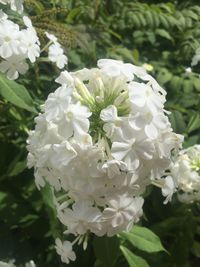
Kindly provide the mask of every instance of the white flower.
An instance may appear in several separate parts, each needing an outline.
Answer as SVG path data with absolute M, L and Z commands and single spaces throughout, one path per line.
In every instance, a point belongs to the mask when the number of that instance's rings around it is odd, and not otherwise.
M 72 243 L 68 241 L 64 241 L 62 244 L 62 242 L 58 237 L 55 242 L 56 242 L 56 249 L 57 253 L 61 256 L 62 263 L 63 262 L 68 264 L 70 261 L 75 261 L 76 257 L 76 256 L 73 250 L 72 249 Z
M 145 63 L 142 65 L 143 68 L 150 72 L 153 71 L 154 68 L 151 64 Z
M 20 13 L 22 13 L 24 8 L 23 9 L 23 4 L 24 0 L 10 0 L 11 9 Z
M 4 58 L 8 58 L 12 56 L 14 54 L 18 54 L 20 53 L 19 49 L 20 50 L 19 46 L 20 44 L 20 35 L 19 26 L 16 24 L 15 24 L 9 20 L 6 20 L 0 23 L 0 56 Z
M 195 54 L 192 59 L 191 66 L 193 66 L 197 65 L 200 60 L 200 48 L 198 48 L 195 53 Z
M 133 105 L 133 109 L 137 107 L 142 108 L 145 106 L 146 107 L 154 114 L 156 113 L 158 109 L 162 109 L 163 108 L 164 100 L 161 96 L 155 93 L 152 89 L 150 85 L 142 83 L 135 82 L 131 82 L 129 85 L 129 93 L 131 104 Z
M 12 261 L 7 263 L 5 262 L 0 261 L 0 267 L 16 267 L 16 266 Z
M 70 87 L 74 85 L 74 80 L 73 78 L 68 71 L 64 70 L 66 71 L 61 72 L 61 73 L 57 79 L 55 81 L 61 85 L 62 86 L 70 88 Z
M 65 166 L 68 165 L 71 160 L 77 156 L 77 154 L 76 152 L 69 142 L 66 141 L 60 144 L 54 144 L 53 147 L 54 154 L 51 158 L 52 164 L 54 167 L 59 169 L 63 167 L 61 166 Z
M 0 23 L 6 20 L 7 20 L 8 17 L 7 14 L 5 14 L 1 9 L 0 11 Z
M 186 69 L 185 67 L 185 72 L 189 74 L 190 73 L 192 72 L 192 68 L 191 67 L 187 67 Z
M 59 123 L 59 125 L 62 125 L 62 127 L 60 127 L 60 133 L 67 138 L 72 137 L 73 133 L 75 136 L 82 135 L 88 132 L 89 128 L 89 122 L 88 118 L 92 115 L 91 114 L 86 106 L 83 106 L 78 103 L 76 104 L 69 104 L 66 108 L 63 115 L 64 115 L 63 118 Z
M 133 74 L 134 72 L 134 66 L 131 64 L 125 64 L 121 61 L 110 59 L 100 59 L 99 61 L 98 59 L 97 65 L 106 75 L 110 75 L 111 77 L 115 77 L 121 75 L 122 75 L 128 79 L 128 80 L 132 80 L 134 76 Z
M 10 4 L 10 6 L 13 11 L 18 11 L 16 12 L 22 13 L 23 11 L 23 4 L 24 0 L 0 0 L 0 4 L 1 3 L 5 5 L 6 4 Z
M 56 119 L 61 119 L 63 116 L 64 112 L 69 105 L 71 100 L 70 96 L 71 92 L 68 88 L 63 87 L 59 87 L 55 92 L 50 94 L 45 104 L 45 112 L 47 121 L 52 121 Z
M 112 105 L 109 106 L 101 111 L 100 116 L 101 120 L 105 122 L 103 126 L 103 130 L 106 132 L 106 136 L 112 140 L 113 141 L 121 139 L 127 139 L 131 137 L 132 135 L 130 134 L 134 131 L 133 130 L 130 126 L 129 119 L 128 117 L 119 117 L 117 114 L 117 110 L 116 106 Z
M 178 156 L 174 161 L 174 163 L 170 165 L 171 174 L 178 189 L 178 197 L 180 201 L 186 202 L 190 202 L 198 200 L 200 200 L 200 145 L 195 145 L 193 146 L 181 151 L 180 152 Z
M 26 267 L 36 267 L 36 265 L 32 259 L 31 261 L 26 263 L 25 266 Z
M 68 231 L 66 232 L 72 233 L 76 233 L 81 235 L 86 233 L 90 228 L 91 230 L 94 223 L 96 226 L 101 215 L 101 212 L 96 208 L 91 206 L 85 201 L 81 201 L 83 202 L 78 202 L 74 204 L 73 203 L 72 209 L 67 208 L 62 211 L 64 212 L 60 212 L 58 215 L 60 219 L 64 225 L 68 226 Z
M 21 31 L 21 34 L 23 50 L 24 54 L 27 54 L 27 56 L 33 64 L 36 60 L 36 57 L 39 57 L 40 55 L 40 46 L 38 44 L 38 38 L 35 32 L 32 28 L 28 28 L 28 29 Z
M 162 187 L 162 193 L 165 198 L 166 196 L 165 202 L 164 200 L 164 204 L 166 204 L 170 201 L 171 201 L 173 195 L 176 190 L 175 184 L 173 178 L 171 176 L 167 176 L 164 180 L 164 185 Z
M 137 222 L 139 218 L 142 214 L 143 199 L 141 198 L 132 198 L 126 195 L 120 195 L 115 198 L 111 199 L 108 203 L 108 207 L 104 209 L 103 214 L 103 219 L 107 221 L 113 226 L 108 228 L 108 236 L 111 236 L 116 233 L 116 228 L 119 232 L 120 228 L 121 230 L 125 227 L 126 230 L 130 230 L 131 225 L 132 226 L 133 222 Z
M 57 67 L 61 69 L 67 64 L 68 60 L 66 55 L 64 55 L 64 51 L 60 45 L 60 44 L 56 42 L 49 47 L 48 57 L 50 61 L 56 63 Z
M 147 186 L 151 184 L 153 179 L 162 183 L 164 195 L 170 200 L 173 192 L 172 184 L 169 179 L 163 180 L 164 171 L 169 168 L 171 156 L 180 146 L 181 140 L 180 136 L 173 133 L 164 109 L 165 97 L 165 92 L 149 74 L 142 68 L 129 64 L 125 64 L 121 61 L 109 60 L 101 60 L 97 63 L 100 68 L 84 69 L 74 72 L 63 71 L 56 80 L 59 85 L 58 89 L 49 95 L 45 103 L 42 107 L 42 112 L 35 120 L 36 125 L 34 131 L 30 132 L 27 147 L 29 151 L 28 162 L 29 167 L 33 166 L 35 170 L 35 181 L 38 188 L 43 187 L 47 182 L 52 187 L 58 216 L 65 229 L 64 233 L 69 233 L 77 237 L 72 244 L 77 242 L 86 244 L 89 232 L 99 236 L 106 235 L 111 236 L 125 230 L 129 231 L 133 224 L 137 222 L 142 214 L 143 199 L 141 195 L 145 192 Z M 62 249 L 57 252 L 63 257 L 64 253 Z M 142 82 L 134 81 L 136 75 Z M 50 35 L 51 40 L 57 42 Z
M 122 161 L 115 160 L 113 159 L 114 160 L 109 160 L 105 163 L 104 163 L 102 167 L 101 167 L 104 172 L 106 172 L 109 178 L 115 178 L 115 176 L 120 175 L 121 175 L 121 171 L 127 171 L 127 164 Z
M 57 37 L 54 35 L 47 32 L 45 32 L 46 37 L 52 42 L 55 43 L 57 42 Z
M 0 71 L 7 74 L 7 78 L 11 80 L 14 80 L 18 78 L 19 76 L 19 72 L 20 74 L 24 74 L 27 72 L 28 68 L 28 64 L 25 62 L 24 57 L 20 57 L 14 55 L 9 58 L 8 58 L 0 63 Z
M 139 112 L 131 118 L 130 118 L 129 122 L 132 127 L 136 130 L 140 130 L 144 129 L 144 132 L 147 137 L 151 139 L 155 139 L 158 138 L 159 134 L 159 131 L 164 129 L 169 126 L 168 125 L 169 123 L 167 117 L 162 113 L 158 112 L 153 114 L 150 110 L 141 110 L 143 111 Z
M 1 72 L 7 72 L 7 77 L 13 80 L 19 78 L 19 73 L 24 75 L 28 68 L 27 62 L 25 62 L 27 58 L 33 63 L 40 54 L 40 43 L 36 32 L 32 25 L 31 21 L 28 17 L 24 16 L 23 19 L 24 23 L 27 28 L 20 30 L 18 25 L 13 22 L 7 18 L 4 14 L 1 14 L 0 22 L 0 57 L 6 60 L 1 63 Z M 16 4 L 17 9 L 23 1 L 16 1 Z M 15 1 L 10 2 L 14 7 Z
M 135 170 L 141 165 L 141 161 L 142 159 L 149 160 L 153 158 L 153 154 L 155 150 L 154 146 L 150 140 L 144 140 L 142 139 L 137 141 L 136 139 L 129 139 L 131 140 L 126 140 L 123 142 L 113 142 L 111 152 L 113 157 L 118 160 L 120 161 L 122 160 L 127 164 L 127 168 L 130 170 Z

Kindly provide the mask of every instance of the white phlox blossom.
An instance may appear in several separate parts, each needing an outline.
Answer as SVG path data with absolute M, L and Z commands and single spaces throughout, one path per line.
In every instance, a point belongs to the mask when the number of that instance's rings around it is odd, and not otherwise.
M 0 261 L 0 267 L 18 267 L 14 264 L 15 260 L 9 260 L 11 261 L 7 262 Z M 26 263 L 25 263 L 24 267 L 36 267 L 36 265 L 32 259 L 31 261 L 30 261 Z
M 200 48 L 198 48 L 197 50 L 196 48 L 195 54 L 192 59 L 191 66 L 193 66 L 197 65 L 200 60 Z
M 16 267 L 16 266 L 13 262 L 13 261 L 6 262 L 0 261 L 0 267 Z
M 29 59 L 31 63 L 35 62 L 36 58 L 40 56 L 40 43 L 36 32 L 32 25 L 31 20 L 27 17 L 22 17 L 26 28 L 21 30 L 17 24 L 8 19 L 8 16 L 3 13 L 0 19 L 0 56 L 2 60 L 0 64 L 0 71 L 7 74 L 7 79 L 14 80 L 18 78 L 20 74 L 24 74 L 28 69 L 27 59 Z
M 61 257 L 62 262 L 68 263 L 71 261 L 69 260 L 74 261 L 76 258 L 76 256 L 73 250 L 72 251 L 72 246 L 71 242 L 67 241 L 62 242 L 61 240 L 57 238 L 56 241 L 56 250 L 57 252 Z
M 60 44 L 57 40 L 57 38 L 52 34 L 47 33 L 49 32 L 45 32 L 46 36 L 50 41 L 52 44 L 49 46 L 48 51 L 48 57 L 50 61 L 56 64 L 56 65 L 59 69 L 63 69 L 68 62 L 68 58 L 67 57 L 64 53 L 64 51 Z
M 185 202 L 187 203 L 195 201 L 200 201 L 200 145 L 195 145 L 193 146 L 188 148 L 184 150 L 181 150 L 179 154 L 171 165 L 170 169 L 171 173 L 171 176 L 173 179 L 178 191 L 178 198 L 181 202 Z
M 10 4 L 10 8 L 14 11 L 16 11 L 20 13 L 22 13 L 24 9 L 23 5 L 24 1 L 25 0 L 0 0 L 0 4 L 5 4 L 3 5 Z
M 153 179 L 167 185 L 163 190 L 168 202 L 171 198 L 170 182 L 163 178 L 164 172 L 169 166 L 171 159 L 171 152 L 180 148 L 182 138 L 173 132 L 164 107 L 166 93 L 150 75 L 146 73 L 145 69 L 129 64 L 125 64 L 121 61 L 105 59 L 98 61 L 97 68 L 85 69 L 70 73 L 66 71 L 62 72 L 56 81 L 60 85 L 55 92 L 50 94 L 42 108 L 42 112 L 35 120 L 35 130 L 30 132 L 28 140 L 28 166 L 35 168 L 35 181 L 38 188 L 43 187 L 46 183 L 51 186 L 55 197 L 55 203 L 57 211 L 57 216 L 66 229 L 64 233 L 76 236 L 73 242 L 57 240 L 56 245 L 57 252 L 61 255 L 61 260 L 67 263 L 71 260 L 75 260 L 75 255 L 72 248 L 75 243 L 82 243 L 85 249 L 90 232 L 98 236 L 112 236 L 123 231 L 129 231 L 142 215 L 143 198 L 141 197 L 147 186 L 151 184 Z M 54 37 L 50 36 L 50 40 L 54 41 Z

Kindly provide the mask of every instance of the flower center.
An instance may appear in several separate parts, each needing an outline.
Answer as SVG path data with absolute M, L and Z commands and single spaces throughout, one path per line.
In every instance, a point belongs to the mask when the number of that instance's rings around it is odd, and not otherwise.
M 72 112 L 70 111 L 69 110 L 66 114 L 66 117 L 71 120 L 73 117 L 74 116 Z
M 104 122 L 100 118 L 101 111 L 111 105 L 115 105 L 117 110 L 118 116 L 126 116 L 129 114 L 130 110 L 129 97 L 127 92 L 123 89 L 120 90 L 120 84 L 118 80 L 114 82 L 119 85 L 113 88 L 112 88 L 110 84 L 105 84 L 101 78 L 96 79 L 96 86 L 94 90 L 88 90 L 87 86 L 88 85 L 79 80 L 76 80 L 76 96 L 81 103 L 89 108 L 93 115 L 89 119 L 90 123 L 90 127 L 89 132 L 92 137 L 94 142 L 98 141 L 100 137 L 105 137 L 105 133 L 103 129 Z M 120 127 L 121 121 L 116 122 L 118 127 Z M 120 97 L 120 102 L 119 100 Z
M 11 40 L 12 39 L 8 36 L 7 36 L 4 38 L 5 42 L 10 42 Z
M 190 161 L 190 165 L 192 170 L 195 171 L 200 175 L 200 157 L 199 157 L 195 158 L 195 159 Z

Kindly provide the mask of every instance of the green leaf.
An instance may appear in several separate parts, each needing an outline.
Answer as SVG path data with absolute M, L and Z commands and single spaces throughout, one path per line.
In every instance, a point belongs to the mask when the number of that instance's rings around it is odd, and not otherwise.
M 60 234 L 60 225 L 57 219 L 57 213 L 54 202 L 54 197 L 51 186 L 49 185 L 44 185 L 46 186 L 42 188 L 41 191 L 43 202 L 45 203 L 47 212 L 48 214 L 51 231 L 54 238 L 58 237 Z
M 51 187 L 48 185 L 47 185 L 41 189 L 41 192 L 44 203 L 54 212 L 56 218 L 56 213 L 57 215 L 54 203 L 54 198 Z
M 94 265 L 93 267 L 104 267 L 104 263 L 103 265 L 100 260 L 97 260 Z
M 120 248 L 130 267 L 150 267 L 148 263 L 142 258 L 136 255 L 130 251 L 130 250 L 123 246 L 120 246 Z
M 189 137 L 185 142 L 184 140 L 183 147 L 183 148 L 187 148 L 196 144 L 200 143 L 200 137 L 198 133 L 197 135 L 193 135 Z
M 156 34 L 164 38 L 169 40 L 173 40 L 173 39 L 167 31 L 163 29 L 156 29 Z
M 157 76 L 157 78 L 158 82 L 162 84 L 163 85 L 166 83 L 171 79 L 172 75 L 167 69 L 163 68 L 162 68 L 159 72 Z
M 2 192 L 0 192 L 0 204 L 2 202 L 7 195 L 6 193 Z
M 13 168 L 8 174 L 8 176 L 16 176 L 25 170 L 27 162 L 26 161 L 26 160 L 22 161 L 18 161 Z
M 200 243 L 196 241 L 194 241 L 192 249 L 192 253 L 198 258 L 200 258 Z
M 163 247 L 159 238 L 159 237 L 150 230 L 144 227 L 138 226 L 135 225 L 131 231 L 122 233 L 121 236 L 127 240 L 134 246 L 141 250 L 151 253 L 154 252 L 165 251 L 164 247 Z
M 194 114 L 190 119 L 187 127 L 186 132 L 189 133 L 193 131 L 198 129 L 199 127 L 200 129 L 200 113 L 196 113 L 198 114 Z
M 193 77 L 192 81 L 196 90 L 199 92 L 200 92 L 200 79 L 195 77 Z
M 96 256 L 100 261 L 100 262 L 104 264 L 105 267 L 112 267 L 115 263 L 116 262 L 119 250 L 119 240 L 116 236 L 112 237 L 108 237 L 104 236 L 106 237 L 95 237 L 94 241 L 93 242 L 94 251 Z
M 34 106 L 33 100 L 27 90 L 23 85 L 19 84 L 14 81 L 8 80 L 5 76 L 1 74 L 0 77 L 0 93 L 6 100 L 15 105 L 31 112 L 37 113 L 37 112 Z
M 184 119 L 182 113 L 178 111 L 174 111 L 170 114 L 169 118 L 173 129 L 176 133 L 182 133 L 180 134 L 184 133 L 186 127 Z

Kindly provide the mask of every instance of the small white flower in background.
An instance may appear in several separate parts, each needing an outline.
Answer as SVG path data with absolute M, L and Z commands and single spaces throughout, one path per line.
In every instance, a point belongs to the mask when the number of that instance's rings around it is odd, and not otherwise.
M 189 74 L 190 73 L 192 72 L 192 68 L 191 67 L 187 67 L 186 69 L 185 67 L 185 72 Z
M 162 193 L 165 198 L 166 196 L 165 202 L 164 200 L 164 204 L 166 204 L 170 201 L 171 201 L 173 195 L 176 190 L 176 188 L 173 178 L 171 176 L 167 176 L 164 180 L 164 183 L 162 187 Z
M 129 231 L 133 224 L 137 222 L 142 215 L 143 198 L 141 196 L 145 191 L 147 186 L 151 184 L 153 179 L 164 186 L 163 193 L 166 197 L 166 201 L 170 201 L 174 190 L 171 179 L 163 179 L 164 171 L 169 168 L 172 150 L 176 151 L 181 145 L 182 139 L 172 131 L 171 126 L 164 109 L 165 97 L 166 93 L 144 69 L 130 64 L 125 64 L 121 61 L 104 59 L 97 61 L 98 68 L 81 70 L 69 73 L 64 70 L 56 80 L 60 86 L 55 92 L 50 94 L 43 106 L 42 113 L 35 119 L 36 125 L 35 130 L 30 132 L 28 143 L 29 154 L 28 159 L 28 167 L 35 167 L 35 180 L 38 187 L 42 187 L 47 183 L 51 185 L 55 198 L 55 203 L 59 219 L 66 229 L 64 233 L 73 234 L 76 238 L 73 245 L 77 242 L 83 243 L 85 248 L 90 232 L 98 236 L 106 235 L 111 236 L 122 231 Z M 57 240 L 56 249 L 65 263 L 76 259 L 70 242 Z M 53 36 L 48 36 L 55 46 L 56 41 Z M 61 198 L 57 198 L 57 191 L 59 191 Z
M 36 267 L 36 265 L 32 259 L 30 262 L 25 263 L 25 267 Z
M 10 4 L 10 6 L 13 11 L 18 11 L 16 12 L 22 13 L 24 9 L 23 6 L 24 0 L 0 0 L 0 4 L 5 4 L 3 5 L 8 4 Z
M 14 265 L 15 260 L 12 260 L 7 263 L 7 262 L 0 261 L 0 267 L 16 267 L 15 263 Z M 25 263 L 24 267 L 36 267 L 36 266 L 33 260 L 30 261 L 26 263 Z M 21 265 L 19 266 L 21 267 Z
M 24 16 L 23 19 L 25 26 L 26 24 L 27 29 L 21 30 L 21 44 L 23 52 L 24 52 L 32 63 L 35 62 L 36 58 L 40 56 L 40 44 L 39 39 L 30 19 L 28 17 Z
M 16 266 L 13 262 L 15 261 L 9 261 L 8 263 L 6 262 L 0 261 L 0 267 L 16 267 Z
M 66 55 L 64 55 L 64 51 L 63 49 L 57 40 L 57 37 L 52 34 L 45 32 L 46 36 L 53 44 L 49 46 L 48 57 L 51 62 L 56 63 L 56 64 L 59 69 L 63 69 L 68 62 L 68 59 Z
M 177 157 L 174 161 L 170 168 L 173 179 L 178 191 L 178 197 L 180 201 L 188 203 L 191 202 L 200 200 L 200 145 L 195 145 L 193 146 L 181 151 Z
M 195 54 L 192 59 L 191 66 L 193 66 L 197 65 L 200 60 L 200 48 L 198 48 L 195 52 Z
M 65 66 L 66 64 L 67 66 L 68 59 L 66 55 L 64 55 L 64 51 L 59 43 L 54 43 L 56 44 L 52 44 L 49 48 L 48 57 L 51 62 L 56 63 L 57 67 L 60 69 L 64 68 Z
M 144 68 L 148 71 L 150 72 L 153 71 L 154 67 L 150 64 L 145 63 L 141 66 Z
M 72 243 L 68 241 L 64 241 L 63 244 L 61 240 L 57 238 L 55 242 L 56 242 L 56 249 L 57 253 L 61 256 L 62 263 L 63 262 L 68 264 L 70 261 L 75 261 L 76 257 L 76 256 L 73 250 L 72 249 Z
M 57 42 L 57 37 L 54 35 L 47 32 L 45 32 L 46 37 L 52 42 L 55 43 Z
M 7 78 L 11 80 L 16 80 L 19 76 L 19 74 L 24 74 L 28 69 L 28 64 L 25 62 L 28 58 L 32 63 L 35 62 L 36 58 L 40 56 L 40 43 L 36 32 L 32 25 L 31 21 L 28 17 L 24 16 L 23 19 L 24 23 L 27 28 L 20 30 L 19 26 L 7 18 L 9 17 L 2 12 L 1 11 L 0 28 L 0 57 L 4 60 L 0 64 L 0 71 L 7 74 Z M 21 2 L 19 1 L 16 3 L 18 4 Z M 14 1 L 12 3 L 14 6 Z
M 0 23 L 4 21 L 8 18 L 7 14 L 5 14 L 1 9 L 0 12 Z

